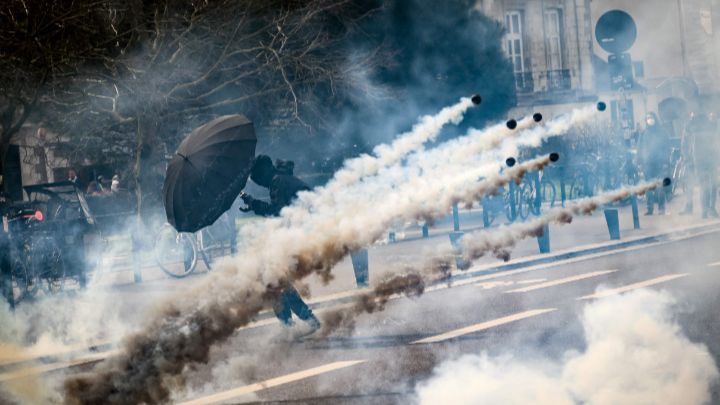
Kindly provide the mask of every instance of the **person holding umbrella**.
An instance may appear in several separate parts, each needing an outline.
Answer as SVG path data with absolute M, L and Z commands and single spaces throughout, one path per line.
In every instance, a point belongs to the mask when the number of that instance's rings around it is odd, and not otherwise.
M 243 193 L 239 196 L 248 207 L 239 209 L 244 212 L 253 211 L 256 215 L 267 216 L 277 216 L 284 207 L 292 203 L 299 192 L 311 189 L 303 181 L 293 175 L 293 163 L 279 160 L 275 166 L 268 155 L 259 155 L 254 159 L 250 172 L 250 177 L 256 184 L 269 189 L 270 197 L 269 203 L 253 198 L 250 194 Z M 295 313 L 297 317 L 310 325 L 311 330 L 308 334 L 313 332 L 320 328 L 320 322 L 293 286 L 289 282 L 281 287 L 280 297 L 273 306 L 274 311 L 279 320 L 286 326 L 293 326 L 292 313 Z
M 310 189 L 305 183 L 293 175 L 293 163 L 279 161 L 275 166 L 267 155 L 254 156 L 257 139 L 252 122 L 243 115 L 236 114 L 219 117 L 193 130 L 181 143 L 167 167 L 163 190 L 163 200 L 167 221 L 179 232 L 193 233 L 212 225 L 231 207 L 239 194 L 248 206 L 242 211 L 251 211 L 264 216 L 277 216 L 282 208 L 290 204 L 299 191 Z M 320 327 L 320 323 L 298 293 L 288 282 L 277 288 L 277 299 L 273 306 L 277 316 L 286 325 L 292 325 L 292 312 L 311 326 L 310 334 Z M 271 200 L 268 204 L 241 192 L 245 187 L 249 175 L 259 185 L 269 189 Z

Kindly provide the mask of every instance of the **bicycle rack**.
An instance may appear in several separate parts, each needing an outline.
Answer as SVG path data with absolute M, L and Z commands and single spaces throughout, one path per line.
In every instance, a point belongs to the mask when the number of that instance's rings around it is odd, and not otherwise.
M 453 228 L 454 232 L 458 232 L 460 231 L 459 212 L 457 204 L 454 204 L 452 208 L 453 224 Z
M 362 249 L 352 254 L 351 255 L 351 259 L 356 281 L 357 287 L 360 288 L 367 287 L 369 279 L 369 264 L 368 249 Z
M 612 240 L 619 240 L 620 238 L 619 213 L 618 209 L 609 209 L 604 209 L 604 213 L 611 241 Z
M 462 258 L 462 246 L 460 243 L 460 241 L 465 232 L 450 232 L 449 236 L 452 247 L 457 251 L 456 260 L 456 265 L 459 270 L 466 270 L 470 267 L 468 263 Z
M 639 214 L 637 196 L 632 194 L 631 199 L 631 206 L 632 210 L 633 222 L 634 229 L 640 229 L 640 225 Z
M 551 249 L 550 248 L 550 237 L 549 224 L 545 224 L 543 227 L 542 234 L 537 237 L 537 240 L 540 253 L 550 253 Z

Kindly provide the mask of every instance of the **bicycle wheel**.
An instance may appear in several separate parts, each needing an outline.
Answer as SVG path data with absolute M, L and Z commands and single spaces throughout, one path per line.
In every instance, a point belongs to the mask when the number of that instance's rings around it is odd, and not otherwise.
M 18 249 L 13 248 L 11 251 L 11 265 L 14 290 L 16 298 L 16 302 L 26 299 L 33 298 L 37 293 L 40 287 L 39 282 L 32 270 L 28 253 L 30 248 L 30 245 L 24 245 Z
M 481 202 L 483 213 L 483 223 L 484 227 L 490 227 L 494 221 L 496 217 L 496 213 L 491 202 L 487 200 L 489 198 L 485 197 Z
M 522 185 L 521 185 L 519 193 L 517 205 L 518 207 L 518 215 L 522 220 L 526 220 L 534 210 L 535 198 L 534 187 L 527 183 Z
M 518 204 L 520 195 L 519 194 L 519 187 L 511 187 L 509 191 L 505 195 L 503 198 L 503 202 L 505 209 L 506 216 L 509 222 L 513 222 L 517 219 L 518 215 Z
M 28 297 L 32 296 L 36 290 L 37 284 L 33 277 L 32 280 L 26 265 L 21 260 L 17 259 L 12 261 L 12 274 L 13 294 L 14 302 L 17 303 Z
M 33 241 L 32 248 L 33 255 L 31 265 L 32 271 L 42 289 L 48 294 L 52 294 L 60 292 L 64 289 L 65 279 L 65 265 L 61 250 L 53 238 L 46 236 Z
M 197 249 L 192 235 L 185 233 L 178 233 L 171 225 L 166 225 L 161 230 L 155 240 L 155 245 L 153 249 L 156 262 L 160 269 L 171 277 L 180 278 L 187 276 L 193 272 L 197 263 Z
M 212 270 L 213 260 L 214 255 L 215 251 L 219 249 L 222 250 L 222 245 L 218 246 L 221 242 L 216 241 L 210 233 L 208 232 L 201 231 L 199 235 L 199 249 L 200 255 L 202 259 L 205 264 L 208 271 Z
M 554 207 L 557 191 L 555 186 L 552 181 L 543 178 L 540 185 L 541 189 L 541 199 L 542 203 L 548 203 L 551 208 Z

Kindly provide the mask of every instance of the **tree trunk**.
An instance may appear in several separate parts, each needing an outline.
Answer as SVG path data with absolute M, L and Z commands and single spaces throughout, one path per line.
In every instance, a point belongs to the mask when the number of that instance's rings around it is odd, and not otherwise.
M 134 171 L 138 220 L 140 224 L 147 222 L 153 214 L 157 213 L 162 204 L 161 193 L 163 174 L 158 166 L 162 161 L 161 151 L 157 150 L 159 145 L 158 133 L 160 128 L 158 111 L 149 107 L 141 110 L 137 117 L 136 152 Z

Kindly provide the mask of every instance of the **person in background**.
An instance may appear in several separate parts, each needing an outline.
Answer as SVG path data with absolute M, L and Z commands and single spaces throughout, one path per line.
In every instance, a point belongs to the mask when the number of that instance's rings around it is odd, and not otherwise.
M 78 179 L 76 171 L 73 169 L 69 169 L 68 174 L 68 181 L 72 182 L 76 184 L 78 183 Z
M 7 219 L 9 200 L 4 191 L 4 186 L 0 179 L 0 219 L 2 219 L 2 228 L 0 228 L 0 294 L 8 304 L 12 311 L 15 303 L 12 283 L 12 270 L 10 258 L 10 244 L 8 224 Z
M 717 219 L 718 213 L 716 209 L 717 191 L 718 159 L 720 155 L 720 143 L 718 123 L 716 115 L 712 112 L 707 113 L 700 111 L 692 117 L 686 132 L 687 140 L 695 170 L 696 178 L 701 188 L 700 199 L 703 218 L 712 217 Z M 691 212 L 692 205 L 689 199 L 689 208 L 686 212 Z
M 242 192 L 241 197 L 248 208 L 239 208 L 244 212 L 253 211 L 256 215 L 267 216 L 278 216 L 282 208 L 292 203 L 300 191 L 309 190 L 308 186 L 301 180 L 293 175 L 294 162 L 277 160 L 275 166 L 269 156 L 259 155 L 253 161 L 250 177 L 256 184 L 269 189 L 270 197 L 270 203 L 262 201 Z M 285 326 L 292 326 L 292 313 L 296 314 L 298 318 L 308 323 L 311 328 L 310 334 L 320 328 L 320 322 L 290 282 L 285 282 L 280 286 L 279 297 L 273 307 L 275 314 Z
M 655 113 L 647 113 L 645 130 L 640 135 L 638 141 L 638 153 L 641 166 L 646 181 L 655 181 L 661 178 L 667 177 L 669 170 L 669 163 L 672 146 L 669 133 L 661 126 Z M 664 216 L 665 212 L 666 194 L 664 188 L 659 188 L 647 193 L 647 211 L 645 215 L 653 215 L 655 204 L 657 204 L 659 214 Z
M 100 175 L 94 181 L 90 182 L 86 191 L 86 194 L 93 195 L 104 195 L 108 193 L 108 191 L 106 187 L 105 180 L 104 176 Z
M 113 193 L 117 193 L 120 189 L 120 178 L 118 174 L 116 174 L 112 177 L 111 186 L 111 192 Z
M 680 148 L 681 158 L 685 167 L 684 174 L 682 179 L 683 183 L 683 191 L 686 200 L 684 209 L 680 213 L 680 215 L 692 215 L 694 208 L 694 190 L 696 179 L 696 175 L 694 163 L 694 157 L 693 148 L 694 144 L 693 137 L 693 132 L 690 127 L 695 125 L 696 113 L 692 112 L 690 114 L 690 118 L 683 131 L 681 139 L 681 146 Z

